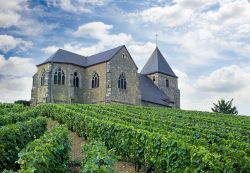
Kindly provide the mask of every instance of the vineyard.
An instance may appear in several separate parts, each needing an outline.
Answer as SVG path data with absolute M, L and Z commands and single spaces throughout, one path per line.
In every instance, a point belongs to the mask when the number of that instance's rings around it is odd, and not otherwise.
M 136 170 L 159 173 L 168 172 L 211 172 L 215 173 L 224 172 L 232 173 L 230 172 L 245 173 L 250 172 L 250 117 L 244 116 L 237 116 L 195 111 L 189 111 L 156 107 L 148 107 L 121 105 L 91 105 L 69 104 L 65 105 L 45 104 L 32 107 L 24 107 L 20 105 L 8 104 L 0 104 L 0 171 L 9 172 L 70 172 L 68 164 L 69 160 L 70 142 L 68 133 L 68 129 L 88 141 L 82 148 L 85 157 L 81 160 L 80 172 L 108 172 L 117 172 L 114 168 L 116 160 L 122 160 L 128 162 L 134 163 Z M 50 131 L 46 130 L 46 125 L 49 119 L 55 120 L 61 124 Z

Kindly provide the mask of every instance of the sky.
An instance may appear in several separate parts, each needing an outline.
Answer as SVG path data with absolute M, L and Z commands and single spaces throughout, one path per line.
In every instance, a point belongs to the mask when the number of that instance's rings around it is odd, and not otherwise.
M 0 102 L 12 102 L 19 99 L 30 100 L 32 84 L 32 75 L 36 73 L 36 65 L 45 60 L 59 48 L 87 56 L 122 45 L 125 45 L 139 68 L 139 72 L 155 48 L 155 34 L 158 33 L 158 47 L 178 77 L 179 86 L 181 93 L 181 109 L 212 111 L 213 103 L 222 98 L 228 100 L 234 99 L 233 103 L 241 115 L 250 115 L 250 0 L 145 0 L 141 1 L 129 0 L 16 0 L 0 0 Z

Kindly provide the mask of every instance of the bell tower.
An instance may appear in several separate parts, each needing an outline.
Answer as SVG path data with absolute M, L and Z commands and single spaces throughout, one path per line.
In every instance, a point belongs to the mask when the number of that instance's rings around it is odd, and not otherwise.
M 157 45 L 156 47 L 152 54 L 149 58 L 142 70 L 141 73 L 146 75 L 153 81 L 155 85 L 165 93 L 170 99 L 170 106 L 173 107 L 180 108 L 180 91 L 178 88 L 178 78 L 173 71 L 160 51 Z

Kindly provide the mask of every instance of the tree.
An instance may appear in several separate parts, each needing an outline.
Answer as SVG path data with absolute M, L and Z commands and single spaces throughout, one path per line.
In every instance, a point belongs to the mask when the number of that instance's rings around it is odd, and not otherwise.
M 225 101 L 224 99 L 220 99 L 219 101 L 218 99 L 218 104 L 213 103 L 214 107 L 215 108 L 211 108 L 213 112 L 217 112 L 227 114 L 232 114 L 237 115 L 238 113 L 237 108 L 234 106 L 232 106 L 233 99 L 232 99 L 229 101 Z
M 13 103 L 18 104 L 23 104 L 25 106 L 30 106 L 30 101 L 22 100 L 18 100 Z

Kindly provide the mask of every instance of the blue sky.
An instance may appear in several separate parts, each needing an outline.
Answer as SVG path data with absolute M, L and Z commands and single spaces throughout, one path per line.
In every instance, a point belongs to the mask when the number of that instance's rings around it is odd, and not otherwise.
M 30 1 L 22 0 L 14 0 L 10 1 L 0 0 L 0 102 L 11 102 L 18 99 L 30 99 L 30 92 L 32 84 L 32 76 L 36 71 L 35 65 L 43 61 L 60 48 L 84 55 L 89 55 L 121 45 L 125 44 L 134 59 L 140 70 L 155 48 L 155 34 L 158 33 L 158 46 L 168 62 L 179 77 L 179 87 L 181 91 L 181 107 L 185 109 L 205 110 L 209 111 L 213 103 L 222 98 L 229 99 L 234 98 L 234 103 L 241 114 L 250 114 L 250 37 L 250 2 L 246 0 L 148 0 L 141 1 L 127 0 L 37 0 Z

